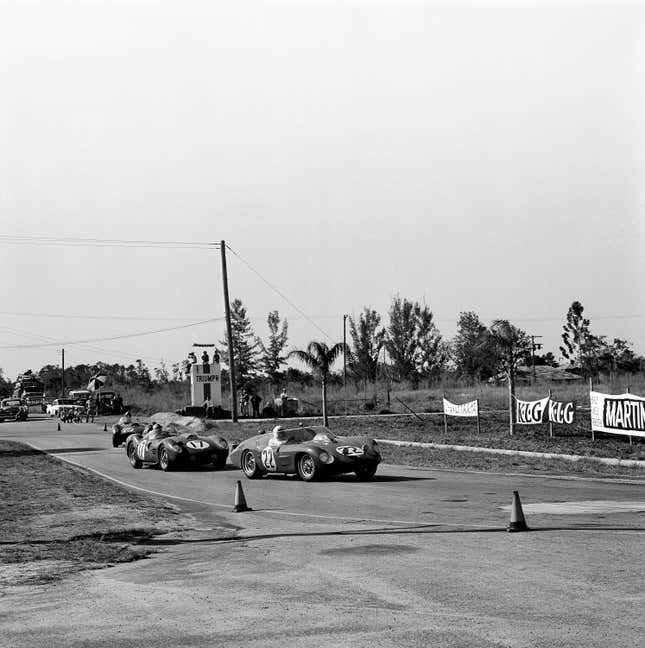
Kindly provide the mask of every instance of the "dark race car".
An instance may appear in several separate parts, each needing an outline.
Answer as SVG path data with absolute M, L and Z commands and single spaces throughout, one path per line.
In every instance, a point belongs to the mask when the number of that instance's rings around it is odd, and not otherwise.
M 143 434 L 144 430 L 144 425 L 136 421 L 132 421 L 129 416 L 122 416 L 118 422 L 112 425 L 112 441 L 113 447 L 118 447 L 126 441 L 131 434 Z
M 28 417 L 28 406 L 21 400 L 17 398 L 7 398 L 0 401 L 0 420 L 10 419 L 16 421 L 25 421 Z
M 250 480 L 271 473 L 296 474 L 304 481 L 312 481 L 319 477 L 353 472 L 361 480 L 371 479 L 375 474 L 381 458 L 379 447 L 375 440 L 365 437 L 340 437 L 323 426 L 309 427 L 283 428 L 277 425 L 272 432 L 261 433 L 241 443 L 230 455 L 231 462 L 242 470 Z
M 228 457 L 228 443 L 224 438 L 215 435 L 209 436 L 198 434 L 188 429 L 176 426 L 172 429 L 162 429 L 159 424 L 155 424 L 152 430 L 143 434 L 139 432 L 130 435 L 126 441 L 126 453 L 133 468 L 141 468 L 143 464 L 155 464 L 164 471 L 169 471 L 179 467 L 187 467 L 211 463 L 217 468 L 224 468 Z

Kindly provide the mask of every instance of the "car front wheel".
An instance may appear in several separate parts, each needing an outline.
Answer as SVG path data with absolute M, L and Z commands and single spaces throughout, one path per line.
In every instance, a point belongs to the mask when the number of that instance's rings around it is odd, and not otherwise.
M 260 470 L 257 464 L 257 462 L 253 453 L 247 450 L 242 456 L 241 460 L 241 464 L 242 470 L 247 478 L 252 479 L 258 478 L 260 475 Z
M 142 467 L 142 463 L 137 454 L 137 447 L 133 443 L 128 449 L 128 458 L 132 467 L 136 469 L 140 469 Z
M 313 481 L 317 476 L 317 470 L 315 462 L 312 456 L 308 454 L 302 454 L 297 461 L 297 468 L 298 476 L 304 481 Z
M 377 466 L 363 466 L 356 469 L 355 472 L 357 478 L 361 481 L 367 481 L 373 478 L 377 470 Z
M 159 450 L 159 466 L 161 470 L 166 472 L 172 470 L 172 464 L 167 450 L 163 445 Z

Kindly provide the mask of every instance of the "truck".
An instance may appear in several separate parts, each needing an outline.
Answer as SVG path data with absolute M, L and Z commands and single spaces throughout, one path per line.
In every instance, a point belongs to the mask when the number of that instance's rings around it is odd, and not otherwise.
M 37 375 L 33 374 L 32 370 L 28 370 L 23 373 L 18 375 L 14 387 L 13 397 L 20 399 L 28 406 L 35 405 L 43 405 L 45 396 L 44 391 L 44 384 Z

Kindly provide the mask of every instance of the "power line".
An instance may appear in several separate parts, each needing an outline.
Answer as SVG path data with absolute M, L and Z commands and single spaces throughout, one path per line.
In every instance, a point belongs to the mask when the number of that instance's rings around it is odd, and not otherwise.
M 213 318 L 180 326 L 128 334 L 109 337 L 96 338 L 84 340 L 60 341 L 40 344 L 18 345 L 1 345 L 0 349 L 24 349 L 57 346 L 70 346 L 90 343 L 116 340 L 144 336 L 193 327 L 222 320 L 225 318 Z
M 45 313 L 13 312 L 4 311 L 0 311 L 0 315 L 16 316 L 23 317 L 53 318 L 70 319 L 108 320 L 137 321 L 172 321 L 183 322 L 192 319 L 187 317 L 161 317 L 139 316 L 98 315 L 63 314 Z
M 333 342 L 333 338 L 313 321 L 310 317 L 299 308 L 277 288 L 266 279 L 264 277 L 261 273 L 254 268 L 227 244 L 226 247 L 249 269 L 255 274 L 268 286 L 280 296 L 309 322 L 319 331 Z
M 117 350 L 113 349 L 111 350 L 89 344 L 83 344 L 82 346 L 97 353 L 110 356 L 117 358 L 124 358 L 141 359 L 150 362 L 158 362 L 160 359 L 134 353 L 120 349 Z M 54 341 L 55 339 L 49 336 L 44 336 L 36 333 L 15 329 L 5 326 L 0 326 L 0 328 L 19 336 L 49 341 Z M 72 348 L 82 345 L 69 344 L 67 346 Z M 35 347 L 28 350 L 35 350 L 39 347 Z
M 108 239 L 67 237 L 29 236 L 9 235 L 0 235 L 0 243 L 15 245 L 42 246 L 85 247 L 110 247 L 143 248 L 184 249 L 219 249 L 219 243 L 214 242 L 210 243 L 201 241 L 162 241 L 140 240 Z

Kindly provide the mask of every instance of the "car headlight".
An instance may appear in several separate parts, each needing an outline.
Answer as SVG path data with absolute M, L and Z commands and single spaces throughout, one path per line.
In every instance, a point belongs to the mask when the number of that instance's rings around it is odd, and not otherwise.
M 323 463 L 327 464 L 331 464 L 334 460 L 334 459 L 329 453 L 325 452 L 321 452 L 318 456 L 319 460 Z
M 174 442 L 170 441 L 168 443 L 167 441 L 167 446 L 172 450 L 176 452 L 181 452 L 182 448 L 181 446 Z

